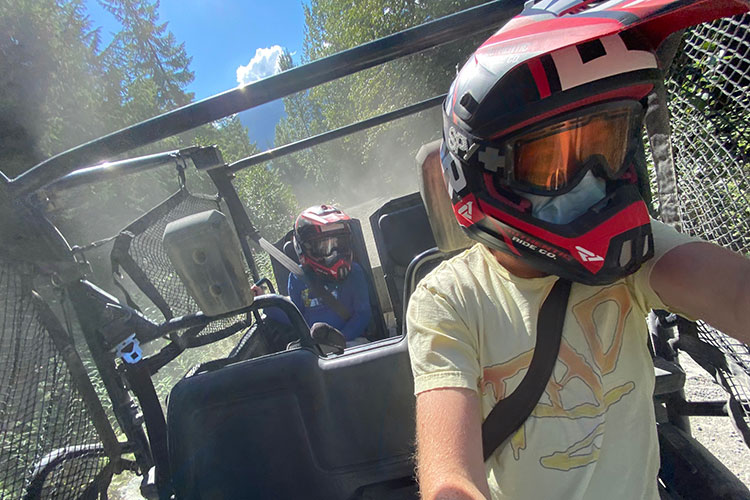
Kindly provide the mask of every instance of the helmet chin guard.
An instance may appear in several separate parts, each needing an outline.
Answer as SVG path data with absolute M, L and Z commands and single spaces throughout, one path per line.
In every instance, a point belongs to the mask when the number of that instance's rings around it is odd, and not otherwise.
M 454 206 L 459 223 L 470 237 L 490 247 L 517 256 L 539 270 L 581 283 L 592 285 L 600 285 L 610 283 L 637 270 L 645 260 L 653 256 L 653 241 L 648 213 L 636 186 L 633 184 L 619 187 L 572 222 L 562 225 L 551 224 L 535 218 L 528 212 L 511 215 L 508 210 L 498 210 L 488 194 L 469 195 L 461 202 Z
M 643 110 L 646 98 L 663 77 L 655 51 L 667 35 L 691 25 L 747 11 L 748 5 L 739 0 L 726 2 L 649 0 L 596 3 L 583 0 L 576 2 L 541 1 L 530 5 L 478 48 L 454 79 L 443 107 L 443 139 L 441 147 L 441 164 L 456 218 L 470 238 L 517 257 L 541 271 L 593 286 L 610 283 L 636 271 L 654 252 L 648 209 L 638 190 L 639 179 L 635 165 L 635 150 L 640 147 Z M 563 224 L 547 222 L 533 215 L 544 197 L 564 196 L 593 174 L 604 186 L 604 197 L 590 206 L 579 206 Z

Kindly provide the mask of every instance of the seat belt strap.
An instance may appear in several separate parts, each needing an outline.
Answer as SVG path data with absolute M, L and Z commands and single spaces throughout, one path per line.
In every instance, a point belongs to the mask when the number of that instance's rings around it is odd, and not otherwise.
M 351 313 L 324 285 L 313 273 L 306 273 L 304 275 L 304 280 L 316 296 L 321 298 L 329 308 L 330 308 L 340 317 L 346 322 L 351 317 Z
M 555 284 L 539 310 L 537 325 L 537 335 L 533 355 L 526 374 L 516 389 L 507 397 L 499 401 L 492 409 L 482 425 L 482 440 L 484 460 L 488 459 L 490 455 L 519 429 L 531 414 L 544 393 L 547 384 L 551 376 L 559 354 L 567 304 L 571 285 L 570 281 L 559 278 Z
M 154 387 L 150 372 L 147 367 L 145 362 L 141 360 L 133 364 L 123 362 L 125 377 L 133 393 L 138 400 L 147 430 L 152 458 L 156 469 L 156 480 L 157 486 L 161 492 L 168 487 L 170 472 L 167 438 L 167 427 L 163 411 Z

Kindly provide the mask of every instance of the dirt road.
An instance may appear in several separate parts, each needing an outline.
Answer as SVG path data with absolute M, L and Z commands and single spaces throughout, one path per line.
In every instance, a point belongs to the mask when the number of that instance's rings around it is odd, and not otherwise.
M 690 417 L 692 434 L 699 442 L 711 452 L 750 488 L 750 450 L 746 445 L 728 417 Z M 720 386 L 716 384 L 708 374 L 687 355 L 680 354 L 679 361 L 686 373 L 686 400 L 694 401 L 726 400 L 726 393 Z

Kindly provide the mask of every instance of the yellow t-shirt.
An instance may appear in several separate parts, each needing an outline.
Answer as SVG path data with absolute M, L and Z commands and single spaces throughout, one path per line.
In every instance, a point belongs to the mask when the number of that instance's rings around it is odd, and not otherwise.
M 671 248 L 694 240 L 657 221 L 652 221 L 656 254 L 635 273 L 604 287 L 573 283 L 567 308 L 560 353 L 550 382 L 531 416 L 504 447 L 499 448 L 485 463 L 492 499 L 657 499 L 658 447 L 653 406 L 654 370 L 647 344 L 646 316 L 649 310 L 666 308 L 648 282 L 654 263 Z M 534 350 L 538 310 L 558 278 L 554 276 L 526 279 L 514 276 L 501 266 L 484 245 L 479 244 L 442 264 L 421 281 L 410 300 L 407 315 L 408 340 L 416 394 L 435 388 L 468 388 L 478 391 L 484 420 L 499 399 L 507 397 L 523 379 Z

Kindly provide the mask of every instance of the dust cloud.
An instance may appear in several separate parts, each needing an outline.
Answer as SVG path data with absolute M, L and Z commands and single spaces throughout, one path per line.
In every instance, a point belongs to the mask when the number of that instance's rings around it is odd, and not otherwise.
M 383 126 L 383 131 L 377 135 L 378 144 L 370 161 L 363 165 L 352 165 L 343 174 L 336 188 L 326 192 L 318 188 L 311 182 L 288 184 L 296 196 L 300 210 L 309 206 L 326 203 L 336 206 L 352 217 L 360 221 L 372 268 L 377 268 L 380 264 L 369 220 L 371 215 L 389 201 L 419 191 L 416 158 L 417 153 L 421 146 L 439 138 L 441 134 L 440 108 L 434 108 Z M 403 142 L 410 142 L 412 147 L 402 147 Z M 399 141 L 407 135 L 409 141 Z

